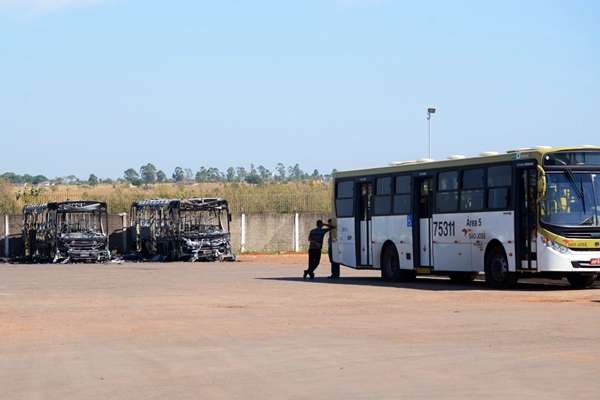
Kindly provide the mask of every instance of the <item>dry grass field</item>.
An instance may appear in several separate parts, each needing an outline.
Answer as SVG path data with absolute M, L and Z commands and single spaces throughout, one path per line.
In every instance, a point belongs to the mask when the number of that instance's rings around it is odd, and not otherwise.
M 165 183 L 136 187 L 128 184 L 70 185 L 59 185 L 36 188 L 16 186 L 0 182 L 0 213 L 18 214 L 25 204 L 72 200 L 96 200 L 108 202 L 110 213 L 128 212 L 132 201 L 152 198 L 224 197 L 229 200 L 232 211 L 253 213 L 262 212 L 328 212 L 330 208 L 330 184 L 318 181 L 304 182 L 272 183 L 260 185 L 253 185 L 242 183 L 179 183 Z

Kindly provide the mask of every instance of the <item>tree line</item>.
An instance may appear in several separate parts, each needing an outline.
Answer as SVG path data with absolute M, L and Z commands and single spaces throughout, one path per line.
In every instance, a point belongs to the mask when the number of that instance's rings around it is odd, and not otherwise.
M 306 172 L 300 168 L 299 163 L 288 167 L 279 162 L 272 171 L 262 165 L 256 166 L 252 163 L 249 168 L 243 167 L 230 167 L 223 171 L 214 167 L 201 167 L 196 172 L 189 168 L 176 167 L 169 175 L 150 162 L 137 169 L 129 168 L 125 170 L 122 177 L 115 179 L 101 179 L 95 174 L 90 174 L 87 180 L 82 180 L 74 175 L 50 179 L 43 175 L 20 175 L 10 172 L 0 175 L 0 179 L 14 184 L 26 184 L 37 185 L 46 183 L 51 184 L 81 184 L 96 185 L 102 183 L 127 183 L 137 186 L 168 182 L 183 183 L 241 183 L 256 184 L 307 181 L 328 181 L 331 177 L 335 170 L 328 174 L 322 174 L 316 169 L 311 173 Z
M 298 164 L 286 167 L 283 163 L 278 163 L 273 171 L 261 165 L 256 166 L 252 163 L 249 168 L 243 167 L 230 167 L 223 171 L 214 167 L 201 167 L 195 172 L 188 168 L 176 167 L 170 176 L 163 171 L 156 168 L 151 162 L 140 167 L 138 171 L 133 168 L 130 168 L 124 171 L 123 180 L 137 186 L 145 184 L 149 184 L 167 182 L 177 182 L 216 183 L 220 182 L 227 183 L 239 183 L 244 182 L 250 184 L 259 184 L 277 182 L 308 181 L 310 180 L 321 181 L 326 181 L 330 179 L 335 170 L 328 174 L 321 174 L 316 168 L 312 173 L 308 173 L 302 170 Z

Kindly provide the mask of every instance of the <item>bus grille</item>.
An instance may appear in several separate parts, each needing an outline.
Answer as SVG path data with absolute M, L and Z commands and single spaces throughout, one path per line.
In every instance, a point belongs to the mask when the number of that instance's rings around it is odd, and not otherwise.
M 68 243 L 71 250 L 82 251 L 90 251 L 94 250 L 98 247 L 96 243 L 91 241 L 72 241 Z

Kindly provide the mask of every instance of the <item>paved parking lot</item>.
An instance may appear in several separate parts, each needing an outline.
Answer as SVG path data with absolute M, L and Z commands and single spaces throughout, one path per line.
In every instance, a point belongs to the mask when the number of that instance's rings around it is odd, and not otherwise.
M 313 282 L 299 280 L 304 258 L 288 257 L 245 257 L 243 262 L 216 264 L 156 263 L 40 266 L 0 264 L 0 399 L 378 399 L 485 398 L 598 399 L 600 395 L 600 290 L 571 290 L 565 282 L 525 282 L 513 291 L 487 290 L 480 281 L 468 286 L 455 285 L 444 279 L 426 278 L 410 284 L 386 284 L 377 279 L 377 273 L 342 270 L 344 278 L 335 283 L 321 277 Z M 323 277 L 328 271 L 324 268 L 318 271 Z

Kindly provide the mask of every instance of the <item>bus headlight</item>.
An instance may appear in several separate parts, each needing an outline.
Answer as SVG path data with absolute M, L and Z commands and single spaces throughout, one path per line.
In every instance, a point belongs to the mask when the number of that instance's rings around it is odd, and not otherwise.
M 569 252 L 569 249 L 568 248 L 557 243 L 551 240 L 547 240 L 546 245 L 561 253 L 565 254 L 565 253 Z

